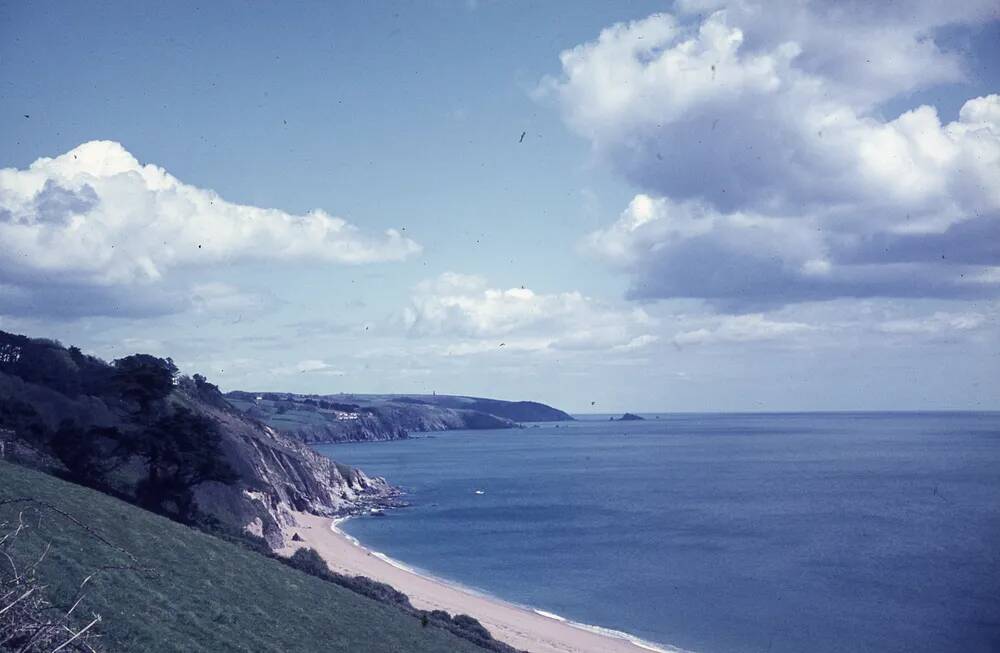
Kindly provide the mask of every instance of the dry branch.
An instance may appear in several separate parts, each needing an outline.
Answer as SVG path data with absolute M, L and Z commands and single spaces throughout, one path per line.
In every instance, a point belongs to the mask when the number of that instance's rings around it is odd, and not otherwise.
M 0 553 L 7 558 L 9 565 L 0 565 L 0 651 L 15 651 L 19 653 L 53 653 L 60 651 L 67 653 L 97 653 L 94 644 L 98 636 L 96 626 L 102 618 L 95 614 L 90 622 L 81 628 L 74 621 L 74 613 L 83 600 L 83 587 L 92 576 L 85 578 L 78 591 L 78 596 L 68 610 L 58 609 L 47 599 L 47 586 L 41 583 L 36 571 L 45 560 L 51 548 L 51 542 L 44 543 L 41 554 L 18 568 L 24 555 L 23 549 L 31 550 L 33 545 L 30 540 L 35 525 L 26 522 L 23 509 L 18 515 L 16 522 L 12 520 L 0 523 Z M 0 504 L 27 503 L 40 514 L 39 505 L 69 520 L 103 543 L 124 553 L 134 562 L 134 556 L 111 543 L 67 513 L 45 502 L 24 498 L 0 500 Z

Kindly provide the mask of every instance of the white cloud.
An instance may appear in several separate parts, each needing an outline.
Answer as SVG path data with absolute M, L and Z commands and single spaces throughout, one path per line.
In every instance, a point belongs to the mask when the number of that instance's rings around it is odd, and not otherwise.
M 877 330 L 887 334 L 900 335 L 934 335 L 977 330 L 987 323 L 987 317 L 980 313 L 962 313 L 956 314 L 939 311 L 931 315 L 917 318 L 885 321 L 877 325 Z
M 783 340 L 817 330 L 815 326 L 800 322 L 788 321 L 778 321 L 767 318 L 760 314 L 748 314 L 732 316 L 720 316 L 714 319 L 714 324 L 693 330 L 678 332 L 672 339 L 673 343 L 679 346 L 724 343 L 741 343 L 777 340 Z
M 614 346 L 612 351 L 627 352 L 642 349 L 660 340 L 659 336 L 648 334 L 644 334 L 632 338 L 629 342 Z
M 319 209 L 303 215 L 227 202 L 212 191 L 183 183 L 158 166 L 141 164 L 117 142 L 93 140 L 56 158 L 40 158 L 26 169 L 1 169 L 0 179 L 0 282 L 26 287 L 42 283 L 50 288 L 60 285 L 106 289 L 160 281 L 171 269 L 187 266 L 226 263 L 244 260 L 316 260 L 334 263 L 353 264 L 402 260 L 421 251 L 419 245 L 393 229 L 371 235 L 342 219 Z
M 267 304 L 272 304 L 278 300 L 255 293 L 244 291 L 232 285 L 220 282 L 208 282 L 194 285 L 192 289 L 192 303 L 195 309 L 200 312 L 216 312 L 236 314 L 246 314 L 259 312 L 265 308 Z
M 543 81 L 542 91 L 556 99 L 569 126 L 591 141 L 596 154 L 642 190 L 617 222 L 586 237 L 585 247 L 633 274 L 632 297 L 701 297 L 733 310 L 752 310 L 754 306 L 847 296 L 979 296 L 996 292 L 995 286 L 967 282 L 1000 259 L 993 243 L 1000 237 L 1000 94 L 970 99 L 954 121 L 943 123 L 934 107 L 920 106 L 889 120 L 881 116 L 884 103 L 906 92 L 964 78 L 960 56 L 942 50 L 934 40 L 935 29 L 946 24 L 994 19 L 990 3 L 973 2 L 951 7 L 926 3 L 789 3 L 778 21 L 771 5 L 737 2 L 680 2 L 677 15 L 662 14 L 606 28 L 596 40 L 562 52 L 562 77 Z
M 300 361 L 296 364 L 288 366 L 279 367 L 272 370 L 272 373 L 276 375 L 315 374 L 329 376 L 343 376 L 347 373 L 338 369 L 325 361 L 318 359 L 309 359 Z
M 557 349 L 600 349 L 632 344 L 634 349 L 653 340 L 640 338 L 657 323 L 642 309 L 621 309 L 605 305 L 576 291 L 550 294 L 537 293 L 525 287 L 505 289 L 490 288 L 482 277 L 447 273 L 435 279 L 419 283 L 408 307 L 403 310 L 401 317 L 408 333 L 421 336 L 449 336 L 473 339 L 469 342 L 450 343 L 448 351 L 454 355 L 493 350 L 501 347 L 526 350 Z

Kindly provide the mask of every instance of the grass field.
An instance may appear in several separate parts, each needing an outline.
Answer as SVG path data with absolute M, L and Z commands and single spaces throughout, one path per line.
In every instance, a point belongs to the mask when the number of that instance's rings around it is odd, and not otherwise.
M 482 653 L 480 649 L 436 627 L 422 627 L 418 619 L 250 551 L 91 490 L 27 469 L 0 462 L 0 500 L 24 496 L 45 502 L 75 517 L 84 527 L 46 507 L 29 508 L 27 503 L 0 504 L 0 522 L 17 523 L 19 512 L 30 527 L 19 536 L 14 552 L 20 561 L 32 561 L 51 542 L 51 549 L 38 569 L 55 603 L 70 603 L 84 578 L 97 572 L 86 585 L 86 596 L 77 611 L 86 622 L 96 613 L 102 615 L 100 644 L 110 651 L 205 651 L 416 652 L 432 651 Z M 143 567 L 148 571 L 108 567 Z

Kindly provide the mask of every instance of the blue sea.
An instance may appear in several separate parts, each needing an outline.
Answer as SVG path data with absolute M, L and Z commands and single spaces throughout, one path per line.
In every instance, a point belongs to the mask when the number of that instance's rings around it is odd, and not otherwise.
M 752 652 L 941 651 L 1000 651 L 1000 413 L 814 413 L 810 414 L 649 414 L 644 422 L 611 422 L 604 416 L 506 431 L 460 431 L 420 435 L 413 440 L 321 446 L 320 451 L 404 487 L 412 505 L 386 515 L 348 520 L 344 529 L 366 545 L 409 565 L 506 600 L 657 642 L 706 653 Z

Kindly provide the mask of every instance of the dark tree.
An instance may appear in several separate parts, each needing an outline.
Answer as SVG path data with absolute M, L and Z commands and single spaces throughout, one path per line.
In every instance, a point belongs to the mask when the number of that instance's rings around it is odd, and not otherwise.
M 3 396 L 0 400 L 0 427 L 14 432 L 17 438 L 35 444 L 44 438 L 44 434 L 46 430 L 43 420 L 34 407 L 26 402 L 17 398 Z
M 18 376 L 28 382 L 39 384 L 74 397 L 80 389 L 77 368 L 70 355 L 58 342 L 44 339 L 33 339 L 0 331 L 0 370 Z
M 208 389 L 206 390 L 218 391 L 218 387 L 212 383 L 208 382 L 206 377 L 200 374 L 195 373 L 192 378 L 195 383 L 197 389 L 199 390 Z
M 114 387 L 122 398 L 138 403 L 141 409 L 145 412 L 153 402 L 165 398 L 174 387 L 174 380 L 178 370 L 170 358 L 162 359 L 146 354 L 136 354 L 113 361 L 115 371 L 112 381 Z
M 148 473 L 137 489 L 139 502 L 149 508 L 190 522 L 195 516 L 192 487 L 200 483 L 210 481 L 233 483 L 237 477 L 224 458 L 220 447 L 221 437 L 214 422 L 185 408 L 178 408 L 172 413 L 159 418 L 130 441 L 130 449 L 147 460 Z
M 91 486 L 100 487 L 107 483 L 107 475 L 126 461 L 127 447 L 123 437 L 117 428 L 96 426 L 82 427 L 70 420 L 64 420 L 56 431 L 49 437 L 49 447 L 52 452 L 67 469 L 72 480 Z

